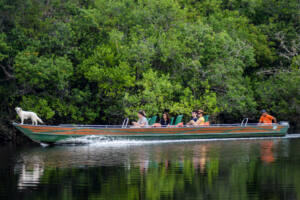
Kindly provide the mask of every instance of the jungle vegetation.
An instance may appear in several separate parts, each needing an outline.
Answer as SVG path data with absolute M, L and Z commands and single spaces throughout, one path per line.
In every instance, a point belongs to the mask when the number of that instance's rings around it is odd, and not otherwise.
M 135 120 L 135 112 L 143 108 L 149 116 L 158 114 L 168 109 L 172 115 L 182 114 L 189 115 L 191 110 L 200 108 L 210 115 L 213 122 L 238 122 L 244 117 L 248 117 L 254 121 L 259 117 L 259 110 L 266 109 L 280 120 L 290 121 L 294 125 L 300 120 L 300 4 L 297 0 L 116 0 L 0 0 L 0 7 L 0 122 L 0 130 L 10 126 L 11 121 L 16 119 L 15 106 L 37 112 L 47 124 L 68 123 L 77 123 L 112 124 L 121 123 L 124 116 Z M 0 138 L 11 136 L 0 134 Z

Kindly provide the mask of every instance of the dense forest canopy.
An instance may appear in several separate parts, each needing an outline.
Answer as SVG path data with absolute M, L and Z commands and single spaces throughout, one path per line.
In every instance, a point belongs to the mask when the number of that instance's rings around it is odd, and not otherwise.
M 15 106 L 20 106 L 24 109 L 35 111 L 48 123 L 120 123 L 126 115 L 134 119 L 136 110 L 144 109 L 148 115 L 160 114 L 163 110 L 168 109 L 172 115 L 182 114 L 189 115 L 190 111 L 199 107 L 212 116 L 214 121 L 237 121 L 244 117 L 248 117 L 254 120 L 258 118 L 260 109 L 266 109 L 280 120 L 288 120 L 295 124 L 300 115 L 300 4 L 298 0 L 79 0 L 1 0 L 0 5 L 0 70 L 1 122 L 2 126 L 8 125 L 10 121 L 16 119 Z

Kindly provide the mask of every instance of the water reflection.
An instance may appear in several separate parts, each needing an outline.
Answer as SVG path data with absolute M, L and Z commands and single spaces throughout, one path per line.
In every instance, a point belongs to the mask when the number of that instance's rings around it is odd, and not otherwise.
M 266 163 L 271 163 L 275 162 L 274 154 L 273 150 L 274 146 L 274 141 L 262 141 L 261 144 L 261 160 Z
M 178 199 L 300 199 L 300 139 L 270 139 L 266 140 L 248 140 L 216 141 L 176 143 L 157 143 L 123 142 L 101 143 L 79 146 L 59 146 L 47 148 L 38 147 L 21 150 L 14 166 L 15 176 L 18 180 L 15 186 L 11 183 L 11 187 L 19 188 L 15 198 L 30 199 L 34 198 L 51 199 Z M 27 193 L 34 187 L 34 192 Z
M 18 186 L 20 189 L 28 187 L 37 186 L 39 183 L 40 178 L 43 174 L 44 170 L 44 166 L 39 163 L 37 163 L 32 165 L 22 164 L 22 168 L 19 175 Z

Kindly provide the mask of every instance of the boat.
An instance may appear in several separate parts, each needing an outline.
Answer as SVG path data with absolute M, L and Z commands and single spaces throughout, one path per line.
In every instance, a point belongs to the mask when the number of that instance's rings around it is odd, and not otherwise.
M 244 119 L 243 122 L 238 124 L 216 124 L 196 127 L 184 126 L 176 126 L 158 127 L 150 126 L 141 128 L 125 125 L 99 125 L 82 125 L 64 124 L 55 126 L 49 125 L 33 125 L 13 123 L 14 126 L 32 140 L 39 143 L 53 144 L 62 141 L 87 136 L 102 136 L 106 138 L 121 139 L 157 140 L 188 139 L 207 139 L 230 138 L 268 137 L 282 137 L 287 134 L 289 126 L 289 122 L 282 122 L 271 124 L 248 124 Z

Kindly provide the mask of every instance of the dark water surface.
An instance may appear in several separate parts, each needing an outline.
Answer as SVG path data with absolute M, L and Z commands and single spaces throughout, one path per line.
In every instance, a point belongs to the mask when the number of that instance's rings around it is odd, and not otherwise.
M 30 200 L 37 199 L 105 199 L 109 200 L 118 199 L 218 199 L 226 200 L 245 199 L 300 199 L 300 133 L 286 138 L 235 140 L 199 140 L 183 142 L 178 141 L 172 142 L 112 141 L 96 140 L 90 144 L 80 145 L 62 145 L 51 147 L 40 146 L 32 147 L 14 147 L 8 146 L 0 148 L 0 199 L 26 199 Z

